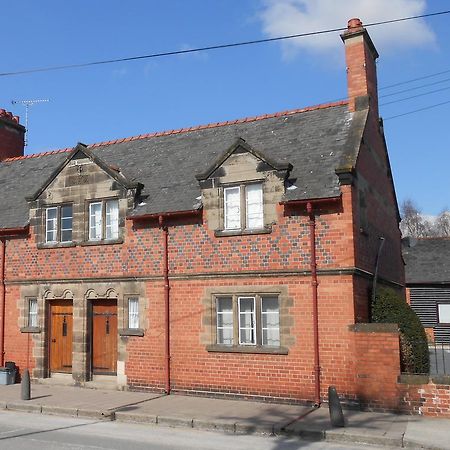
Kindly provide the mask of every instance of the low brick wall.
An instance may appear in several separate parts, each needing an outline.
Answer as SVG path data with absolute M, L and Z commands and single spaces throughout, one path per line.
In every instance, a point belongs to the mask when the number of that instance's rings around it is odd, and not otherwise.
M 403 375 L 399 377 L 398 389 L 399 387 L 400 409 L 413 414 L 420 414 L 437 417 L 450 418 L 450 376 L 436 377 L 432 377 L 416 375 Z
M 354 367 L 356 392 L 358 400 L 363 408 L 379 411 L 392 411 L 438 417 L 450 418 L 450 376 L 432 377 L 425 375 L 400 375 L 400 356 L 398 327 L 394 324 L 357 324 L 350 327 L 350 331 L 354 332 L 355 354 Z

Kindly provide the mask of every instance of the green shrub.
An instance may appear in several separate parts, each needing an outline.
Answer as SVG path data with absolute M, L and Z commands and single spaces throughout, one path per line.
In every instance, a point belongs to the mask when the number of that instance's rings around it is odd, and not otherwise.
M 384 288 L 380 288 L 377 292 L 375 300 L 372 306 L 372 321 L 379 323 L 395 323 L 399 325 L 400 339 L 401 367 L 402 372 L 409 373 L 416 373 L 429 374 L 429 359 L 427 337 L 424 329 L 417 315 L 401 296 L 391 289 Z

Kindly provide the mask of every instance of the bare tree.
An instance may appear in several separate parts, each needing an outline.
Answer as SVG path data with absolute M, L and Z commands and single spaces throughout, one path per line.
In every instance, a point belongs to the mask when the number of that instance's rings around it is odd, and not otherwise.
M 401 206 L 401 211 L 402 219 L 400 224 L 400 228 L 403 237 L 408 236 L 417 238 L 434 236 L 434 232 L 432 224 L 428 221 L 424 219 L 418 206 L 410 199 L 406 199 Z
M 443 237 L 449 237 L 450 235 L 450 211 L 446 207 L 438 216 L 433 228 L 434 228 L 434 233 L 436 236 Z

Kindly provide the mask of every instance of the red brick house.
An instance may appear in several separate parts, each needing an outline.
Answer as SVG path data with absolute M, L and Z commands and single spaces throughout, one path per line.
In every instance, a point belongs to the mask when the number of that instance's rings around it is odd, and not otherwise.
M 361 367 L 383 363 L 383 355 L 377 352 L 384 333 L 365 336 L 358 325 L 369 320 L 369 300 L 380 237 L 385 241 L 379 264 L 378 282 L 402 289 L 404 284 L 398 210 L 378 105 L 375 61 L 378 55 L 369 36 L 359 20 L 353 19 L 342 37 L 345 46 L 348 81 L 348 101 L 90 145 L 78 144 L 74 149 L 23 156 L 23 127 L 7 111 L 0 112 L 0 177 L 2 188 L 0 203 L 0 361 L 13 360 L 21 369 L 29 367 L 34 378 L 65 378 L 82 385 L 112 381 L 117 387 L 320 403 L 331 383 L 348 399 L 370 401 L 377 394 L 365 391 Z

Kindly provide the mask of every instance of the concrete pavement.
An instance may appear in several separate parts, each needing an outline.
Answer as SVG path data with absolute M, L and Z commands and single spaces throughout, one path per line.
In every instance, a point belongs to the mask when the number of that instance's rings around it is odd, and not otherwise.
M 0 409 L 125 422 L 221 431 L 236 434 L 272 434 L 283 435 L 334 442 L 363 443 L 393 447 L 401 447 L 450 450 L 450 419 L 430 419 L 414 416 L 354 411 L 344 411 L 347 423 L 346 428 L 332 428 L 329 421 L 329 415 L 327 406 L 316 409 L 304 406 L 206 398 L 175 395 L 168 396 L 157 394 L 81 388 L 70 386 L 63 386 L 32 384 L 32 399 L 28 401 L 20 401 L 20 385 L 0 385 Z

